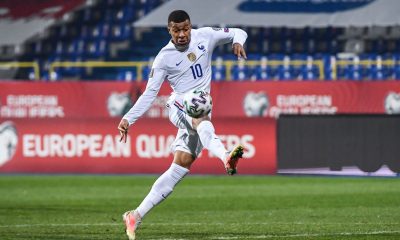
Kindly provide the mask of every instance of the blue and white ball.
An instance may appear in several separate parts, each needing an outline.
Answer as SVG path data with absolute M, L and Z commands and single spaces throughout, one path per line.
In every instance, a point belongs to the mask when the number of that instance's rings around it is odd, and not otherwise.
M 199 118 L 203 117 L 207 115 L 211 112 L 212 106 L 212 99 L 211 95 L 207 92 L 203 90 L 199 90 L 198 89 L 187 92 L 184 96 L 183 103 L 185 112 L 190 116 L 194 118 Z

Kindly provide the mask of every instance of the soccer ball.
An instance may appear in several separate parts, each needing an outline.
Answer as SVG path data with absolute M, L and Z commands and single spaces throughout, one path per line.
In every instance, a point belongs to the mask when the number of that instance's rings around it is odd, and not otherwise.
M 201 90 L 196 89 L 196 90 L 189 91 L 189 92 L 184 95 L 183 103 L 185 112 L 190 116 L 194 118 L 199 118 L 205 116 L 209 114 L 212 108 L 212 100 L 211 96 L 208 92 Z

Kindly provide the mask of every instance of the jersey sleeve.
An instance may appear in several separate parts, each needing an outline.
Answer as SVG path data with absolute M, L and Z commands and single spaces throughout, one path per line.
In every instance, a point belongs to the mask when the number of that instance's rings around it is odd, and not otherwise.
M 202 29 L 203 31 L 209 35 L 211 42 L 213 48 L 214 48 L 219 45 L 229 43 L 233 43 L 231 44 L 237 43 L 241 44 L 243 46 L 247 38 L 247 34 L 244 30 L 237 28 L 215 28 L 207 27 Z
M 156 98 L 156 97 L 167 74 L 165 69 L 162 63 L 162 59 L 158 56 L 157 56 L 153 63 L 148 82 L 145 90 L 141 96 L 138 99 L 134 105 L 122 118 L 125 119 L 129 122 L 130 125 L 134 123 L 138 119 L 148 110 Z

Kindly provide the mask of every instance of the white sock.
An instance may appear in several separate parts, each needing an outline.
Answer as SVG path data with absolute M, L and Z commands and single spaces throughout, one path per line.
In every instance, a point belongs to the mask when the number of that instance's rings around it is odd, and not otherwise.
M 225 162 L 225 159 L 227 151 L 225 147 L 222 143 L 218 136 L 215 134 L 215 130 L 212 123 L 209 121 L 202 121 L 197 127 L 197 133 L 199 134 L 200 140 L 204 147 L 210 151 L 213 154 L 222 160 L 222 162 Z
M 189 170 L 179 165 L 174 163 L 173 162 L 169 169 L 165 172 L 156 180 L 151 189 L 149 193 L 142 202 L 136 210 L 137 210 L 139 214 L 142 218 L 154 207 L 160 203 L 168 197 L 172 192 L 174 188 L 185 176 L 189 171 Z

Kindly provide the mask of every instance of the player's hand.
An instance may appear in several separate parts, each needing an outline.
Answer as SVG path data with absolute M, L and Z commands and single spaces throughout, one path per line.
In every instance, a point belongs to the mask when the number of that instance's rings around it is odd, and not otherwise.
M 234 43 L 232 49 L 233 47 L 233 52 L 238 58 L 239 61 L 242 58 L 247 59 L 247 56 L 245 51 L 242 45 L 238 43 Z
M 122 142 L 126 143 L 127 139 L 129 124 L 129 123 L 126 119 L 122 119 L 119 124 L 118 126 L 118 130 L 119 130 L 121 136 L 120 141 L 120 142 L 124 141 Z

